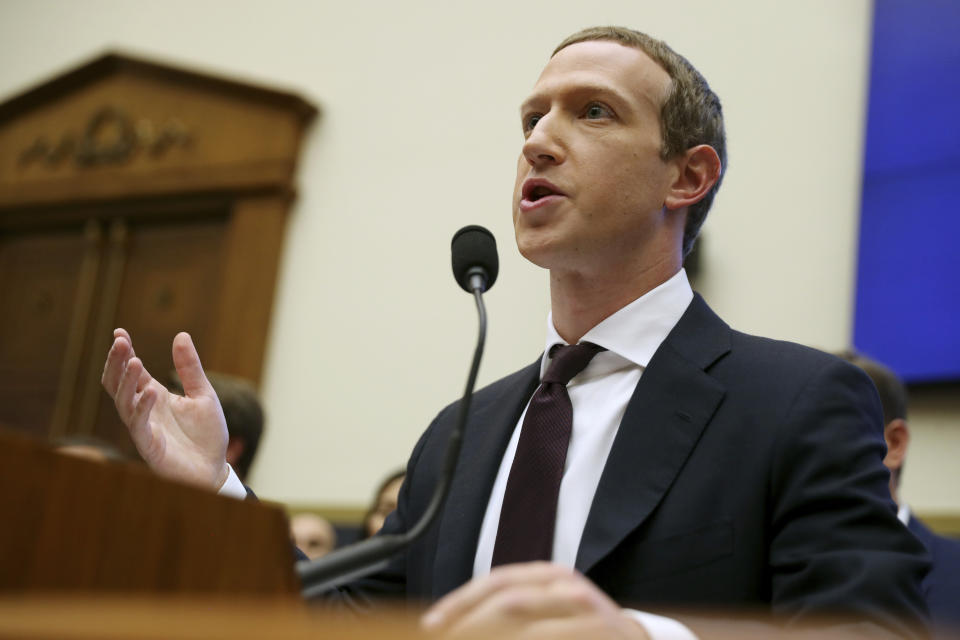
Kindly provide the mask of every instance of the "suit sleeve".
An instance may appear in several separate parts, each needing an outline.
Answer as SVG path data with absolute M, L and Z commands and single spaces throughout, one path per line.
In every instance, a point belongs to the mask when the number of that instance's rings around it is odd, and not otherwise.
M 925 626 L 926 610 L 918 586 L 929 567 L 922 548 L 898 520 L 888 487 L 888 473 L 881 463 L 885 454 L 879 401 L 873 385 L 861 370 L 840 361 L 832 361 L 808 380 L 786 413 L 785 428 L 778 439 L 770 475 L 770 491 L 773 501 L 770 535 L 771 599 L 774 614 L 799 623 L 809 615 L 834 611 L 874 621 L 899 634 L 910 635 Z

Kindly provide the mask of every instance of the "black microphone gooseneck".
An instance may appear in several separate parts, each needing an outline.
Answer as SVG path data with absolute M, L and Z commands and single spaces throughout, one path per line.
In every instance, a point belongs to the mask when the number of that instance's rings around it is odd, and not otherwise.
M 483 227 L 471 225 L 457 231 L 451 242 L 452 265 L 455 278 L 464 290 L 473 294 L 477 307 L 479 322 L 478 338 L 464 394 L 459 406 L 456 425 L 449 437 L 442 470 L 430 502 L 418 521 L 406 533 L 379 535 L 333 552 L 314 561 L 299 561 L 295 569 L 301 582 L 301 594 L 306 599 L 313 599 L 336 586 L 365 576 L 385 568 L 391 557 L 421 536 L 436 519 L 447 496 L 460 452 L 465 424 L 485 342 L 487 319 L 482 296 L 496 281 L 499 266 L 495 240 L 492 234 Z

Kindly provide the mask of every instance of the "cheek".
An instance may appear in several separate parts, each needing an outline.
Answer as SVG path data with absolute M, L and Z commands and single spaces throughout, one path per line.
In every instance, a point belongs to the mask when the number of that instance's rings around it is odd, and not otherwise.
M 529 165 L 522 153 L 518 159 L 516 176 L 514 188 L 514 198 L 515 202 L 518 202 L 522 184 L 528 172 Z
M 512 218 L 515 225 L 519 214 L 519 203 L 521 198 L 522 184 L 527 175 L 529 165 L 522 154 L 521 154 L 518 160 L 517 169 L 517 173 L 514 186 L 513 197 L 511 202 Z
M 623 158 L 623 162 L 619 163 L 604 179 L 611 191 L 616 193 L 617 200 L 625 203 L 630 202 L 644 211 L 661 208 L 667 193 L 670 181 L 666 166 L 656 158 L 631 153 Z

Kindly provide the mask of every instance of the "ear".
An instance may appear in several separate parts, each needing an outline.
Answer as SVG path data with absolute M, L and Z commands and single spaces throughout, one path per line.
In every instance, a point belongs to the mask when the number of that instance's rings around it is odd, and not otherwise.
M 701 200 L 718 181 L 722 168 L 718 154 L 710 145 L 702 144 L 689 149 L 675 159 L 679 172 L 664 201 L 665 209 L 674 210 L 690 206 Z
M 910 439 L 909 429 L 905 420 L 897 418 L 891 421 L 884 429 L 884 436 L 887 446 L 887 454 L 882 463 L 892 471 L 896 471 L 900 469 L 905 459 Z

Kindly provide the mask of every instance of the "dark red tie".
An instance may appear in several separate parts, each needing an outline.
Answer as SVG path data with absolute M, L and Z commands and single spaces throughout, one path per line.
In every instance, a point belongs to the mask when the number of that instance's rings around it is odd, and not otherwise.
M 585 368 L 592 358 L 604 348 L 589 342 L 573 346 L 555 345 L 551 349 L 552 359 L 539 387 L 531 399 L 523 422 L 516 452 L 511 468 L 504 496 L 491 566 L 521 562 L 551 559 L 558 497 L 572 425 L 572 407 L 566 384 Z

